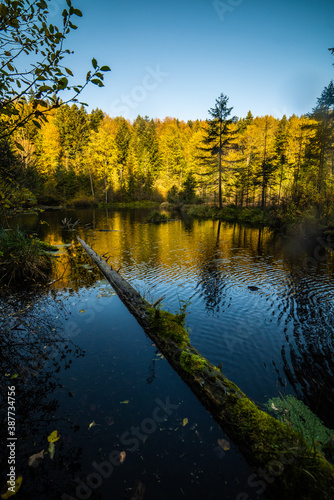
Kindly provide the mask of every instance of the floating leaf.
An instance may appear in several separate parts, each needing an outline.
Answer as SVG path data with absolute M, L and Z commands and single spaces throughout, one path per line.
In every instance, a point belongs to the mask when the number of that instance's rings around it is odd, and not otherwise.
M 93 421 L 89 424 L 88 429 L 89 430 L 94 426 L 96 425 L 95 421 Z
M 230 444 L 227 440 L 223 439 L 218 439 L 218 445 L 225 451 L 226 451 L 230 450 Z
M 125 451 L 121 451 L 123 452 L 120 452 L 119 458 L 121 465 L 125 460 L 126 456 L 126 452 Z
M 188 423 L 188 418 L 184 418 L 183 421 L 183 426 L 186 426 Z
M 128 404 L 129 402 L 129 400 L 123 400 L 125 401 L 121 401 L 120 404 Z
M 20 474 L 16 479 L 15 482 L 15 486 L 13 486 L 11 485 L 11 481 L 7 481 L 7 486 L 5 486 L 1 495 L 1 499 L 5 500 L 16 494 L 19 490 L 21 486 L 23 478 Z
M 60 439 L 60 435 L 59 435 L 57 430 L 53 431 L 48 437 L 48 441 L 51 443 L 53 443 L 59 440 Z
M 15 379 L 19 377 L 19 375 L 20 374 L 16 373 L 12 375 L 11 378 L 11 379 Z
M 80 313 L 84 313 L 86 311 L 83 309 L 78 312 Z
M 42 451 L 29 457 L 28 466 L 34 467 L 34 468 L 38 467 L 44 457 L 44 448 Z

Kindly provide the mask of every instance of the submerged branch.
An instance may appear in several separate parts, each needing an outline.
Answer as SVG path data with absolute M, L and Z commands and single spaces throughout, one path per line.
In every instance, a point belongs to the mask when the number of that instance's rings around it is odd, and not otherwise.
M 213 417 L 239 448 L 257 475 L 250 476 L 249 480 L 259 493 L 265 491 L 268 498 L 311 500 L 317 498 L 328 500 L 334 498 L 334 468 L 319 452 L 311 448 L 300 435 L 287 425 L 282 423 L 263 411 L 217 368 L 201 355 L 190 343 L 188 334 L 184 327 L 184 314 L 176 315 L 158 309 L 149 303 L 99 255 L 82 240 L 77 238 L 83 247 L 115 290 L 121 300 L 135 317 L 146 333 L 204 406 L 209 410 Z

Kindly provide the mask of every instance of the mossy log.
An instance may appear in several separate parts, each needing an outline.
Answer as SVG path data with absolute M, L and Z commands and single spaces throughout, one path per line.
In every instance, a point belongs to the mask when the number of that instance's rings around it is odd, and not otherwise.
M 146 333 L 193 392 L 225 432 L 238 447 L 254 471 L 249 480 L 249 486 L 254 487 L 254 495 L 264 493 L 264 497 L 274 499 L 329 500 L 334 498 L 334 468 L 321 453 L 310 447 L 301 435 L 285 424 L 263 411 L 217 368 L 201 355 L 190 343 L 189 337 L 184 325 L 185 314 L 175 315 L 158 309 L 150 304 L 101 257 L 82 240 L 78 238 L 80 243 L 106 278 L 111 284 L 121 300 L 135 317 Z M 249 495 L 241 493 L 237 499 L 247 500 Z

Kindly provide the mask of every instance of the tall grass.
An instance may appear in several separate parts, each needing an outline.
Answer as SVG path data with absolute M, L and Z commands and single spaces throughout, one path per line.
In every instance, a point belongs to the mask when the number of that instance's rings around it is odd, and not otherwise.
M 29 236 L 23 231 L 19 229 L 0 229 L 0 285 L 21 284 L 30 284 L 38 282 L 44 282 L 48 277 L 52 269 L 52 261 L 50 255 L 46 253 L 47 248 L 46 244 L 36 239 Z

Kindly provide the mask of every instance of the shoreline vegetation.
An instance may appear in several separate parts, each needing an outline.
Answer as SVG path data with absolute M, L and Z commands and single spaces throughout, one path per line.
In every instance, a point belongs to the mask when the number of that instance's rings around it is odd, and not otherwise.
M 268 228 L 276 232 L 287 235 L 302 235 L 308 239 L 313 239 L 321 235 L 331 241 L 334 237 L 334 214 L 326 217 L 319 216 L 316 206 L 302 213 L 297 210 L 284 209 L 280 206 L 274 206 L 263 209 L 259 207 L 241 207 L 230 204 L 220 208 L 214 204 L 189 204 L 165 202 L 161 203 L 150 200 L 141 201 L 106 203 L 88 203 L 81 205 L 72 204 L 47 206 L 38 206 L 34 205 L 25 210 L 19 207 L 19 213 L 28 213 L 48 210 L 100 208 L 111 209 L 137 209 L 144 208 L 152 210 L 146 219 L 146 223 L 157 223 L 173 221 L 173 217 L 169 218 L 164 212 L 177 212 L 183 216 L 190 217 L 201 220 L 214 220 L 240 224 L 256 228 Z M 9 229 L 8 220 L 17 213 L 15 209 L 6 213 L 6 224 L 0 225 L 0 269 L 1 273 L 0 284 L 8 286 L 20 284 L 37 283 L 43 284 L 51 273 L 52 269 L 52 253 L 54 249 L 33 235 L 27 235 L 21 228 Z
M 71 202 L 63 204 L 49 205 L 39 205 L 39 209 L 47 210 L 98 208 L 118 209 L 127 208 L 153 208 L 155 213 L 163 210 L 183 212 L 189 216 L 199 219 L 208 219 L 239 223 L 254 227 L 265 227 L 282 232 L 292 232 L 296 229 L 303 227 L 307 232 L 314 233 L 327 230 L 334 233 L 334 212 L 323 214 L 317 205 L 311 206 L 302 211 L 293 206 L 277 205 L 270 206 L 263 208 L 260 206 L 240 206 L 233 204 L 226 204 L 220 208 L 216 203 L 199 203 L 187 204 L 182 202 L 156 201 L 149 200 L 100 203 L 86 200 L 86 202 Z
M 59 249 L 42 241 L 18 228 L 14 229 L 10 229 L 0 228 L 0 283 L 3 293 L 9 286 L 25 286 L 31 284 L 44 284 L 52 272 L 52 253 Z
M 191 345 L 188 333 L 184 326 L 186 313 L 172 314 L 160 308 L 160 300 L 154 304 L 150 304 L 100 256 L 80 238 L 77 239 L 104 276 L 111 284 L 119 297 L 171 365 L 223 429 L 238 446 L 254 471 L 254 486 L 264 485 L 268 498 L 274 499 L 278 498 L 310 500 L 318 496 L 326 500 L 334 497 L 334 467 L 315 446 L 310 446 L 301 433 L 262 410 L 222 373 L 221 368 L 213 365 Z M 268 482 L 258 481 L 257 473 Z
M 208 219 L 242 223 L 256 227 L 264 226 L 274 229 L 285 231 L 292 228 L 296 225 L 308 225 L 311 227 L 334 229 L 334 212 L 330 211 L 323 213 L 319 206 L 313 205 L 301 210 L 292 205 L 274 205 L 263 208 L 258 205 L 244 206 L 236 205 L 232 203 L 225 204 L 220 208 L 215 202 L 201 203 L 193 203 L 173 202 L 157 200 L 142 200 L 106 202 L 97 202 L 93 200 L 85 199 L 80 200 L 70 201 L 64 203 L 62 200 L 53 200 L 53 204 L 42 203 L 32 204 L 22 209 L 22 207 L 13 207 L 6 211 L 6 218 L 9 218 L 18 213 L 30 213 L 30 211 L 43 211 L 47 210 L 107 208 L 109 209 L 134 208 L 151 208 L 158 212 L 159 209 L 183 212 L 190 216 L 200 219 Z

